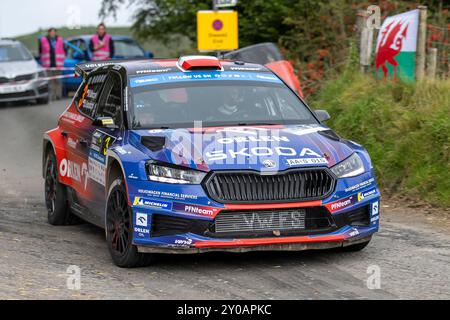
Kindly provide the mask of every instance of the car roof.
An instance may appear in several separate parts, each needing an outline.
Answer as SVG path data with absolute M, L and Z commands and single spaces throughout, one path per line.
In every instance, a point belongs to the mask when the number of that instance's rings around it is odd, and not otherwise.
M 93 36 L 93 34 L 89 35 L 86 35 L 72 36 L 66 39 L 68 40 L 68 41 L 76 39 L 82 39 L 85 41 L 90 41 L 90 40 Z M 128 36 L 118 35 L 111 35 L 112 40 L 118 41 L 122 40 L 126 40 L 135 41 L 132 37 Z
M 4 45 L 19 44 L 23 44 L 19 41 L 14 39 L 4 38 L 0 38 L 0 45 Z
M 77 65 L 76 70 L 78 74 L 88 73 L 97 69 L 118 69 L 123 68 L 128 77 L 160 74 L 187 71 L 180 68 L 178 64 L 179 59 L 136 59 L 134 60 L 116 60 L 101 62 L 91 62 Z M 223 59 L 219 59 L 223 71 L 257 72 L 272 73 L 269 69 L 262 65 L 229 60 Z M 196 71 L 208 71 L 208 69 L 200 69 Z

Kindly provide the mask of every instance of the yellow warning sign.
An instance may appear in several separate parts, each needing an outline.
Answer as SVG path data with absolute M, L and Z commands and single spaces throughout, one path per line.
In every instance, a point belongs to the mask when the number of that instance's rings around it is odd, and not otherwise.
M 226 10 L 219 11 L 197 11 L 197 27 L 198 49 L 200 51 L 225 51 L 238 49 L 238 15 L 236 11 Z

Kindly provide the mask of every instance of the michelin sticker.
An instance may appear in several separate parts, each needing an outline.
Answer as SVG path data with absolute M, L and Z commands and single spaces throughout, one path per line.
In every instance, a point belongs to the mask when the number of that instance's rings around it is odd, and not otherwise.
M 365 200 L 365 199 L 370 197 L 376 194 L 377 190 L 376 189 L 372 189 L 372 190 L 365 192 L 359 192 L 358 195 L 358 200 L 359 202 Z
M 139 197 L 135 197 L 133 204 L 133 206 L 136 206 L 154 208 L 168 210 L 172 210 L 172 203 L 169 202 L 157 201 L 145 198 Z

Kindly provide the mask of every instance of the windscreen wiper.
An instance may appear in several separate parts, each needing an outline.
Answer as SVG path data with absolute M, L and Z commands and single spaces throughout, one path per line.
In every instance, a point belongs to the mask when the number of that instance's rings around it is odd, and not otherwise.
M 238 126 L 264 126 L 279 125 L 278 123 L 274 123 L 258 122 L 241 122 L 243 123 L 238 123 Z

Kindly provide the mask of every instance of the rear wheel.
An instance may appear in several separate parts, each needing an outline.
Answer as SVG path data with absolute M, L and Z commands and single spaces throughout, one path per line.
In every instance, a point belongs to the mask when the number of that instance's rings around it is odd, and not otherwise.
M 71 218 L 71 214 L 68 208 L 65 186 L 59 183 L 58 178 L 58 171 L 56 157 L 53 152 L 49 152 L 46 159 L 45 184 L 45 201 L 48 213 L 48 222 L 52 225 L 58 226 L 70 224 Z
M 132 211 L 128 204 L 126 190 L 122 178 L 116 178 L 111 184 L 108 195 L 106 213 L 106 238 L 109 250 L 114 263 L 118 266 L 124 268 L 142 267 L 147 265 L 152 261 L 152 256 L 148 254 L 139 253 L 136 246 L 132 244 L 132 233 L 133 228 L 132 217 Z

